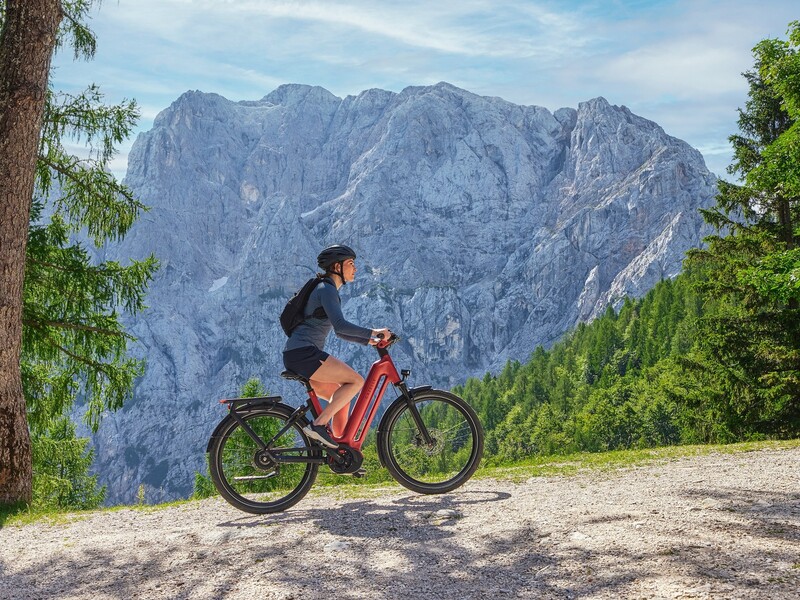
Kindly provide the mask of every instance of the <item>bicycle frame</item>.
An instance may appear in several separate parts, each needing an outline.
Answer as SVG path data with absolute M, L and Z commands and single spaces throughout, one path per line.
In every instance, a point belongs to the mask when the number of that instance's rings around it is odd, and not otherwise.
M 413 391 L 409 391 L 405 383 L 405 378 L 411 371 L 402 371 L 402 378 L 388 353 L 388 349 L 397 339 L 381 340 L 376 346 L 380 358 L 371 365 L 363 386 L 349 416 L 343 436 L 333 436 L 340 446 L 360 451 L 384 394 L 389 383 L 397 387 L 409 403 L 410 412 L 419 430 L 422 440 L 427 444 L 431 444 L 433 440 L 418 411 L 411 399 Z M 309 410 L 315 419 L 322 411 L 320 400 L 308 381 L 304 380 L 309 400 L 305 405 L 298 407 L 289 423 L 270 440 L 262 440 L 246 423 L 239 411 L 246 412 L 251 407 L 265 403 L 280 403 L 281 397 L 246 398 L 224 399 L 219 402 L 228 405 L 230 416 L 235 419 L 252 440 L 265 452 L 271 452 L 274 459 L 279 463 L 300 462 L 325 464 L 328 459 L 313 455 L 319 447 L 295 447 L 291 449 L 271 449 L 271 444 L 287 431 L 296 418 L 301 418 Z M 323 448 L 326 454 L 337 457 L 336 450 Z M 294 453 L 312 451 L 312 456 L 294 456 Z M 213 440 L 218 433 L 215 429 L 206 451 L 209 451 Z M 218 429 L 223 426 L 223 422 L 218 425 Z M 426 389 L 431 386 L 413 389 Z M 290 454 L 284 455 L 285 450 Z
M 380 358 L 371 365 L 363 386 L 351 410 L 344 432 L 341 437 L 333 436 L 338 443 L 346 445 L 360 451 L 387 387 L 389 383 L 398 386 L 403 385 L 403 380 L 398 373 L 394 364 L 386 349 L 379 342 L 378 349 Z M 308 394 L 312 409 L 312 413 L 315 418 L 322 412 L 322 406 L 316 392 L 308 386 Z

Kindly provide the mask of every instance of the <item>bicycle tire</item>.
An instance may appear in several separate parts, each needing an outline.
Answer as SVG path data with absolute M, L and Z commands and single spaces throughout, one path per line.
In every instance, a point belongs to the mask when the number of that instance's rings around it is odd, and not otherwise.
M 236 508 L 252 514 L 265 514 L 283 511 L 297 503 L 308 493 L 317 476 L 318 463 L 287 463 L 256 466 L 255 456 L 260 447 L 229 414 L 223 421 L 210 447 L 209 458 L 209 469 L 212 481 L 223 498 Z M 282 404 L 269 407 L 256 408 L 240 414 L 241 418 L 266 442 L 285 426 L 294 410 Z M 287 432 L 278 440 L 281 448 L 303 447 L 308 448 L 313 445 L 302 431 L 305 420 L 293 424 Z M 298 456 L 309 456 L 309 451 L 298 451 Z M 310 456 L 321 455 L 318 449 L 313 449 Z
M 410 490 L 424 494 L 439 494 L 449 492 L 463 485 L 473 474 L 478 467 L 483 454 L 484 434 L 476 413 L 464 400 L 453 394 L 439 390 L 425 390 L 413 395 L 412 400 L 434 441 L 433 445 L 425 445 L 407 402 L 404 398 L 400 398 L 390 406 L 381 422 L 378 433 L 378 450 L 381 461 L 396 481 Z

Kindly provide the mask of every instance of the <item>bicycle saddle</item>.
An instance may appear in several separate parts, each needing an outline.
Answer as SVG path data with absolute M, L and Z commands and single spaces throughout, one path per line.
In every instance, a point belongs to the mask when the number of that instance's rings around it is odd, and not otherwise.
M 308 383 L 308 379 L 292 371 L 288 370 L 285 370 L 281 372 L 280 376 L 288 380 L 293 380 L 300 381 L 304 383 Z

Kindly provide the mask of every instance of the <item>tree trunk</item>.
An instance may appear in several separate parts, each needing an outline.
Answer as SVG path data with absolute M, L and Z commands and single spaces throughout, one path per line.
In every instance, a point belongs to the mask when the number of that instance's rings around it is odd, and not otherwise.
M 21 380 L 20 361 L 22 334 L 22 291 L 30 210 L 50 64 L 58 30 L 63 14 L 60 0 L 7 0 L 4 25 L 0 37 L 0 505 L 31 501 L 32 475 L 30 437 Z

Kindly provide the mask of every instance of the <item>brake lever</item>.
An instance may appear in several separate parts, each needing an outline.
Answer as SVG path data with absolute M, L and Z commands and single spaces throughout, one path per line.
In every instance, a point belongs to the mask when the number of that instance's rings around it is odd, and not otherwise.
M 384 334 L 378 334 L 376 337 L 380 340 L 375 346 L 380 349 L 385 349 L 392 345 L 398 341 L 399 341 L 400 337 L 394 333 L 388 339 L 384 339 Z

